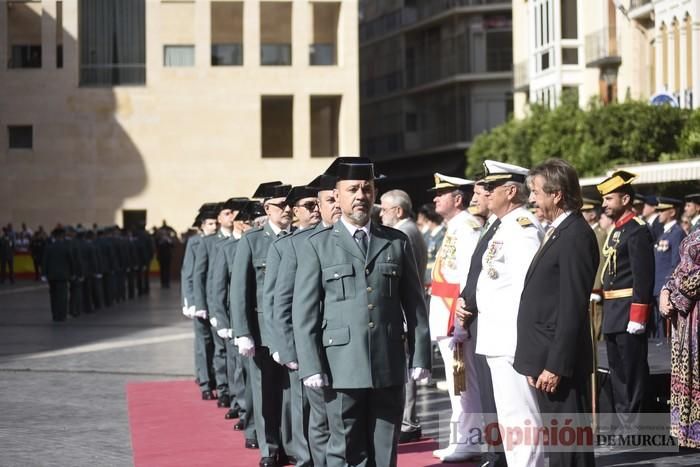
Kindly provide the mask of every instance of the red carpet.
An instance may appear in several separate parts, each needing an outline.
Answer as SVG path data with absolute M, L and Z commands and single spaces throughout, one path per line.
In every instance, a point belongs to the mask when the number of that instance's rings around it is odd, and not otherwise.
M 127 396 L 134 462 L 135 467 L 223 466 L 256 467 L 260 459 L 258 451 L 244 448 L 244 434 L 232 430 L 234 421 L 224 420 L 225 410 L 216 407 L 216 401 L 201 401 L 197 387 L 190 379 L 160 382 L 135 382 L 127 384 Z M 430 454 L 437 448 L 437 442 L 430 440 L 403 445 L 399 449 L 399 467 L 470 466 L 475 464 L 442 464 Z

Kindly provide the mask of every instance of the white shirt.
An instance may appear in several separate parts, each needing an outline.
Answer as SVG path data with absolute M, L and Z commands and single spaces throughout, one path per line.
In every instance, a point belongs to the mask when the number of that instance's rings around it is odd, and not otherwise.
M 356 231 L 360 230 L 364 231 L 367 237 L 368 245 L 369 247 L 369 242 L 371 237 L 370 232 L 371 221 L 368 221 L 366 225 L 362 227 L 358 227 L 349 223 L 342 215 L 340 221 L 345 227 L 353 238 L 354 240 L 354 235 Z
M 278 226 L 272 222 L 268 221 L 268 223 L 273 232 L 276 236 L 279 236 L 280 232 L 282 232 L 282 229 Z M 284 230 L 285 233 L 288 233 L 288 230 Z
M 669 232 L 676 223 L 676 220 L 672 220 L 663 225 L 663 229 L 664 233 L 665 233 Z
M 557 228 L 572 212 L 573 211 L 566 211 L 561 214 L 550 224 L 552 228 Z
M 693 219 L 691 221 L 691 225 L 694 226 L 700 221 L 700 214 L 693 217 Z

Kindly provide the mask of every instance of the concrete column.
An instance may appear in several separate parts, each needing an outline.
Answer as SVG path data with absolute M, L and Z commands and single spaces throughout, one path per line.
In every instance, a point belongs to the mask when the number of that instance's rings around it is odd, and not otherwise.
M 700 108 L 700 22 L 693 18 L 692 31 L 693 45 L 692 54 L 692 79 L 693 101 L 693 108 Z
M 292 1 L 292 64 L 293 68 L 305 68 L 309 66 L 309 57 L 310 45 L 313 37 L 312 33 L 313 23 L 313 3 L 304 1 Z
M 56 68 L 56 50 L 57 6 L 56 0 L 42 0 L 41 30 L 42 62 L 42 68 L 46 70 L 52 70 Z
M 667 78 L 665 78 L 663 72 L 664 68 L 663 61 L 663 33 L 659 28 L 656 32 L 656 38 L 654 47 L 655 49 L 655 73 L 656 89 L 652 90 L 652 95 L 664 89 L 667 83 Z
M 0 4 L 0 73 L 5 71 L 7 66 L 8 60 L 8 27 L 7 8 L 7 4 L 4 2 Z
M 78 1 L 62 1 L 62 7 L 63 29 L 63 69 L 62 73 L 65 73 L 67 77 L 67 83 L 75 87 L 79 86 L 79 46 L 78 42 L 79 38 L 78 29 L 79 31 L 78 16 Z
M 243 15 L 244 19 L 243 24 L 243 51 L 244 49 L 243 64 L 246 67 L 256 67 L 260 65 L 260 2 L 257 0 L 248 0 L 244 2 L 243 11 Z
M 163 44 L 161 38 L 161 2 L 147 1 L 145 3 L 146 22 L 145 27 L 146 49 L 146 83 L 151 86 L 159 83 L 163 64 L 164 57 Z
M 342 95 L 339 121 L 339 155 L 360 155 L 360 132 L 359 109 L 360 105 L 359 84 L 359 54 L 358 9 L 355 1 L 350 0 L 341 2 L 339 18 L 338 45 L 338 66 L 343 67 L 345 73 L 352 74 L 352 80 L 355 84 L 346 88 L 346 92 Z
M 678 90 L 679 96 L 679 104 L 684 107 L 686 105 L 685 100 L 685 91 L 688 87 L 686 76 L 687 76 L 687 69 L 689 65 L 686 58 L 687 56 L 686 29 L 684 24 L 682 21 L 679 28 L 679 34 L 680 38 L 679 42 L 680 46 L 679 55 L 680 59 L 679 68 L 680 77 L 679 81 L 680 89 Z
M 195 66 L 201 69 L 211 67 L 211 13 L 209 0 L 197 0 L 195 3 L 195 36 L 194 40 L 195 44 Z
M 667 80 L 668 87 L 668 92 L 672 93 L 672 94 L 676 92 L 675 85 L 675 81 L 676 77 L 675 68 L 676 65 L 675 60 L 675 55 L 676 39 L 672 24 L 670 25 L 668 27 L 668 82 Z

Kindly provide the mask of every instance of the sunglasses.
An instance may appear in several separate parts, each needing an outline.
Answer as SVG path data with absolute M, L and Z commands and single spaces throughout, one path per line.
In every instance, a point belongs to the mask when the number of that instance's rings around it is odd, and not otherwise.
M 317 209 L 319 209 L 319 205 L 317 201 L 310 201 L 302 204 L 298 204 L 297 207 L 302 207 L 311 212 Z
M 287 204 L 285 202 L 275 203 L 269 202 L 266 204 L 279 208 L 280 210 L 284 210 L 287 208 Z
M 505 182 L 490 182 L 482 185 L 484 190 L 487 192 L 491 193 L 492 192 L 497 188 L 504 185 Z

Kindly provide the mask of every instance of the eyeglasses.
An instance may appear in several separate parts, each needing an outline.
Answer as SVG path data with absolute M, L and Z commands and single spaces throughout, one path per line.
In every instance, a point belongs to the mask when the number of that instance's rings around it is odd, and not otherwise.
M 276 203 L 268 202 L 267 204 L 279 208 L 280 210 L 284 210 L 289 206 L 284 202 Z
M 317 209 L 319 209 L 319 205 L 317 201 L 310 201 L 302 204 L 298 204 L 297 207 L 302 207 L 311 212 Z
M 505 186 L 503 182 L 489 182 L 491 183 L 486 183 L 482 185 L 484 190 L 488 193 L 494 192 L 496 188 L 503 186 Z

